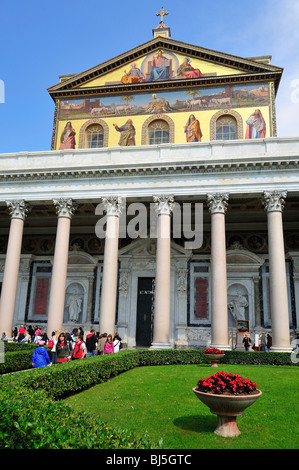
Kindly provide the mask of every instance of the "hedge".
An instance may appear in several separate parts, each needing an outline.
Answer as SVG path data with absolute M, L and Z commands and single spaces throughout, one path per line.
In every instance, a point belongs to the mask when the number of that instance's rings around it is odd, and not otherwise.
M 139 365 L 162 365 L 167 363 L 172 364 L 201 363 L 209 363 L 204 356 L 202 350 L 176 350 L 165 350 L 161 351 L 145 350 L 139 350 Z M 226 351 L 221 363 L 226 364 L 243 364 L 278 365 L 283 366 L 290 365 L 296 366 L 297 364 L 291 361 L 291 357 L 290 353 L 265 352 L 227 351 Z M 12 345 L 5 354 L 5 361 L 2 365 L 0 362 L 0 375 L 6 373 L 28 369 L 32 369 L 31 360 L 33 352 L 37 345 L 32 344 L 8 343 Z M 127 351 L 121 351 L 122 354 Z
M 117 449 L 121 448 L 130 449 L 156 449 L 161 447 L 161 443 L 150 443 L 146 435 L 138 437 L 126 430 L 120 429 L 113 429 L 106 424 L 98 421 L 97 417 L 84 413 L 79 413 L 58 399 L 81 391 L 135 367 L 174 364 L 191 364 L 208 363 L 201 350 L 164 350 L 160 351 L 148 350 L 122 351 L 117 354 L 93 357 L 86 359 L 23 372 L 0 377 L 0 392 L 1 408 L 0 431 L 0 448 L 20 449 Z M 221 363 L 247 364 L 251 363 L 281 365 L 298 365 L 291 363 L 290 354 L 284 353 L 263 353 L 239 351 L 227 351 Z M 16 359 L 22 354 L 28 354 L 24 351 L 19 353 L 6 353 Z
M 12 342 L 4 342 L 4 351 L 7 352 L 14 352 L 19 351 L 17 352 L 24 351 L 32 351 L 32 353 L 34 349 L 40 345 L 33 343 Z
M 97 417 L 76 411 L 62 402 L 51 400 L 43 390 L 32 391 L 27 388 L 16 388 L 11 391 L 1 390 L 0 447 L 8 449 L 136 449 L 152 449 L 157 447 L 150 443 L 146 434 L 140 438 L 126 430 L 113 428 L 102 422 Z
M 0 447 L 12 449 L 156 449 L 161 447 L 161 443 L 151 443 L 146 434 L 140 437 L 124 429 L 115 429 L 100 421 L 97 417 L 83 412 L 79 413 L 63 402 L 55 400 L 71 393 L 75 393 L 94 385 L 137 365 L 136 360 L 129 352 L 123 355 L 101 356 L 40 369 L 36 369 L 16 374 L 9 374 L 0 378 L 1 417 L 0 422 Z
M 32 355 L 35 349 L 39 345 L 33 344 L 22 343 L 12 342 L 4 342 L 4 363 L 0 362 L 0 375 L 32 368 Z

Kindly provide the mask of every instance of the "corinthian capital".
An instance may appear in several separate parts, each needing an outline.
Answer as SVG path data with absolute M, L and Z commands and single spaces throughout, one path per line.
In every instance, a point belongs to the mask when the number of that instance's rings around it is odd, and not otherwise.
M 220 213 L 225 214 L 227 210 L 229 195 L 230 194 L 224 193 L 225 194 L 217 193 L 215 194 L 207 194 L 207 201 L 211 214 L 218 213 Z
M 280 192 L 278 191 L 275 191 L 271 192 L 264 192 L 262 201 L 266 211 L 269 212 L 282 212 L 284 208 L 285 203 L 285 199 L 287 196 L 287 192 L 285 191 Z
M 115 196 L 112 196 L 108 197 L 102 197 L 102 202 L 104 206 L 104 210 L 106 211 L 107 216 L 114 216 L 119 217 L 121 213 L 123 208 L 122 199 L 123 198 Z
M 14 200 L 12 201 L 6 201 L 7 206 L 9 210 L 10 217 L 12 218 L 16 218 L 20 219 L 25 220 L 29 212 L 30 212 L 31 208 L 30 204 L 26 202 L 23 200 Z
M 153 199 L 156 205 L 156 211 L 158 215 L 170 215 L 174 208 L 174 196 L 172 195 L 169 196 L 165 195 L 162 195 L 158 196 L 153 196 Z
M 58 217 L 63 217 L 72 218 L 75 212 L 78 207 L 78 204 L 71 199 L 61 199 L 57 200 L 53 200 L 53 203 L 56 208 L 56 212 Z

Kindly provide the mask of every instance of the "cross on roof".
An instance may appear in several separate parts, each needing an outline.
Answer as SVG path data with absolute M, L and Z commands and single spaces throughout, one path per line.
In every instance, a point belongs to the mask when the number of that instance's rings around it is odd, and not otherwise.
M 156 15 L 156 16 L 160 16 L 161 18 L 161 23 L 163 23 L 163 17 L 169 14 L 167 13 L 169 12 L 165 12 L 163 6 L 160 11 L 161 12 L 157 12 Z

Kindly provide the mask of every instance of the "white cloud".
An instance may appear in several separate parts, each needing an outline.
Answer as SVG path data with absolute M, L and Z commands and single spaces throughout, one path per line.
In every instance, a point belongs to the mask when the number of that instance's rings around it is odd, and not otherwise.
M 263 36 L 271 39 L 269 46 L 271 49 L 269 53 L 272 55 L 272 63 L 283 68 L 284 70 L 277 97 L 276 104 L 278 136 L 282 137 L 299 136 L 299 62 L 298 58 L 299 52 L 299 0 L 267 0 L 267 5 L 263 25 Z

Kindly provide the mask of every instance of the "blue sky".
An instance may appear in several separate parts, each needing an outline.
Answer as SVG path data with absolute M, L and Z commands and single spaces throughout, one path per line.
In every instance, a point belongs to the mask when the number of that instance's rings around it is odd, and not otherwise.
M 16 1 L 2 2 L 0 14 L 1 20 L 0 37 L 1 43 L 0 79 L 4 84 L 4 102 L 2 103 L 0 89 L 0 153 L 50 150 L 54 111 L 54 104 L 46 89 L 59 82 L 59 75 L 81 72 L 129 50 L 152 39 L 152 30 L 159 22 L 156 12 L 163 6 L 169 13 L 164 22 L 171 28 L 172 39 L 243 57 L 272 55 L 272 64 L 285 68 L 277 99 L 278 137 L 299 137 L 299 0 L 219 0 L 208 2 L 201 0 L 190 0 L 186 3 L 178 0 L 144 2 L 133 0 L 108 2 L 101 0 L 76 0 L 66 3 L 56 0 L 45 1 L 41 0 Z

